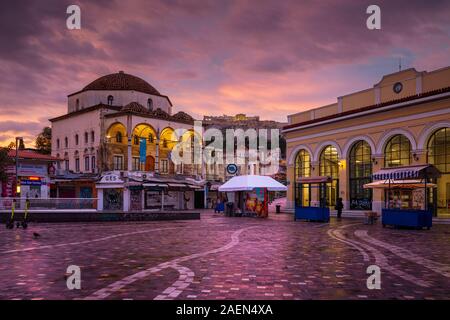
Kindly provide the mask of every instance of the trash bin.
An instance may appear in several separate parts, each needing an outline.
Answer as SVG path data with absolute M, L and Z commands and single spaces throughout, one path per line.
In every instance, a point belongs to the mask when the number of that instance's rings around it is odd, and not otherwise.
M 281 206 L 282 205 L 278 204 L 276 206 L 276 212 L 278 215 L 281 211 Z

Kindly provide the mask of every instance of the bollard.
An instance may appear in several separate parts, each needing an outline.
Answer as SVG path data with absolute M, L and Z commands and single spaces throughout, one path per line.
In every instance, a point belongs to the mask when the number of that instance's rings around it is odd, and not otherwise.
M 6 224 L 6 228 L 9 229 L 13 229 L 14 227 L 14 216 L 16 201 L 14 198 L 12 203 L 11 210 L 11 215 L 10 219 Z
M 26 199 L 25 205 L 25 209 L 24 218 L 21 224 L 23 229 L 27 229 L 28 226 L 27 221 L 28 211 L 30 203 L 29 199 Z

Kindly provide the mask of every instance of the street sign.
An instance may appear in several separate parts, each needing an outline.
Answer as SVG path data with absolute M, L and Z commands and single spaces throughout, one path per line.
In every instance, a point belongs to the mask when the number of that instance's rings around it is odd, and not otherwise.
M 227 173 L 231 175 L 233 175 L 237 173 L 238 169 L 237 165 L 235 164 L 228 164 L 226 168 Z

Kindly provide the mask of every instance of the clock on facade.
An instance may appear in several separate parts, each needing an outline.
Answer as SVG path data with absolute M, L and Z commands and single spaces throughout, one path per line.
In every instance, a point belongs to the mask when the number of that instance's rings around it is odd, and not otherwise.
M 395 83 L 393 87 L 393 91 L 398 94 L 399 93 L 402 91 L 403 87 L 402 83 L 398 82 L 396 83 Z

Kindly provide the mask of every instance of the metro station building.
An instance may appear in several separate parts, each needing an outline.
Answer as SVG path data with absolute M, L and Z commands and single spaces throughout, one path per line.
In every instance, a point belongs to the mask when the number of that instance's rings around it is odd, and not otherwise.
M 335 103 L 288 116 L 288 124 L 283 129 L 287 144 L 288 186 L 288 207 L 317 205 L 319 201 L 319 190 L 302 185 L 301 190 L 296 180 L 307 177 L 329 177 L 326 183 L 327 205 L 333 208 L 339 197 L 343 199 L 344 211 L 355 210 L 371 210 L 380 212 L 385 205 L 386 193 L 379 189 L 364 189 L 364 184 L 371 182 L 373 173 L 383 168 L 393 168 L 397 167 L 432 164 L 443 174 L 433 182 L 437 185 L 433 192 L 434 214 L 440 217 L 450 217 L 450 67 L 429 71 L 417 71 L 413 68 L 386 75 L 371 88 L 338 97 Z

